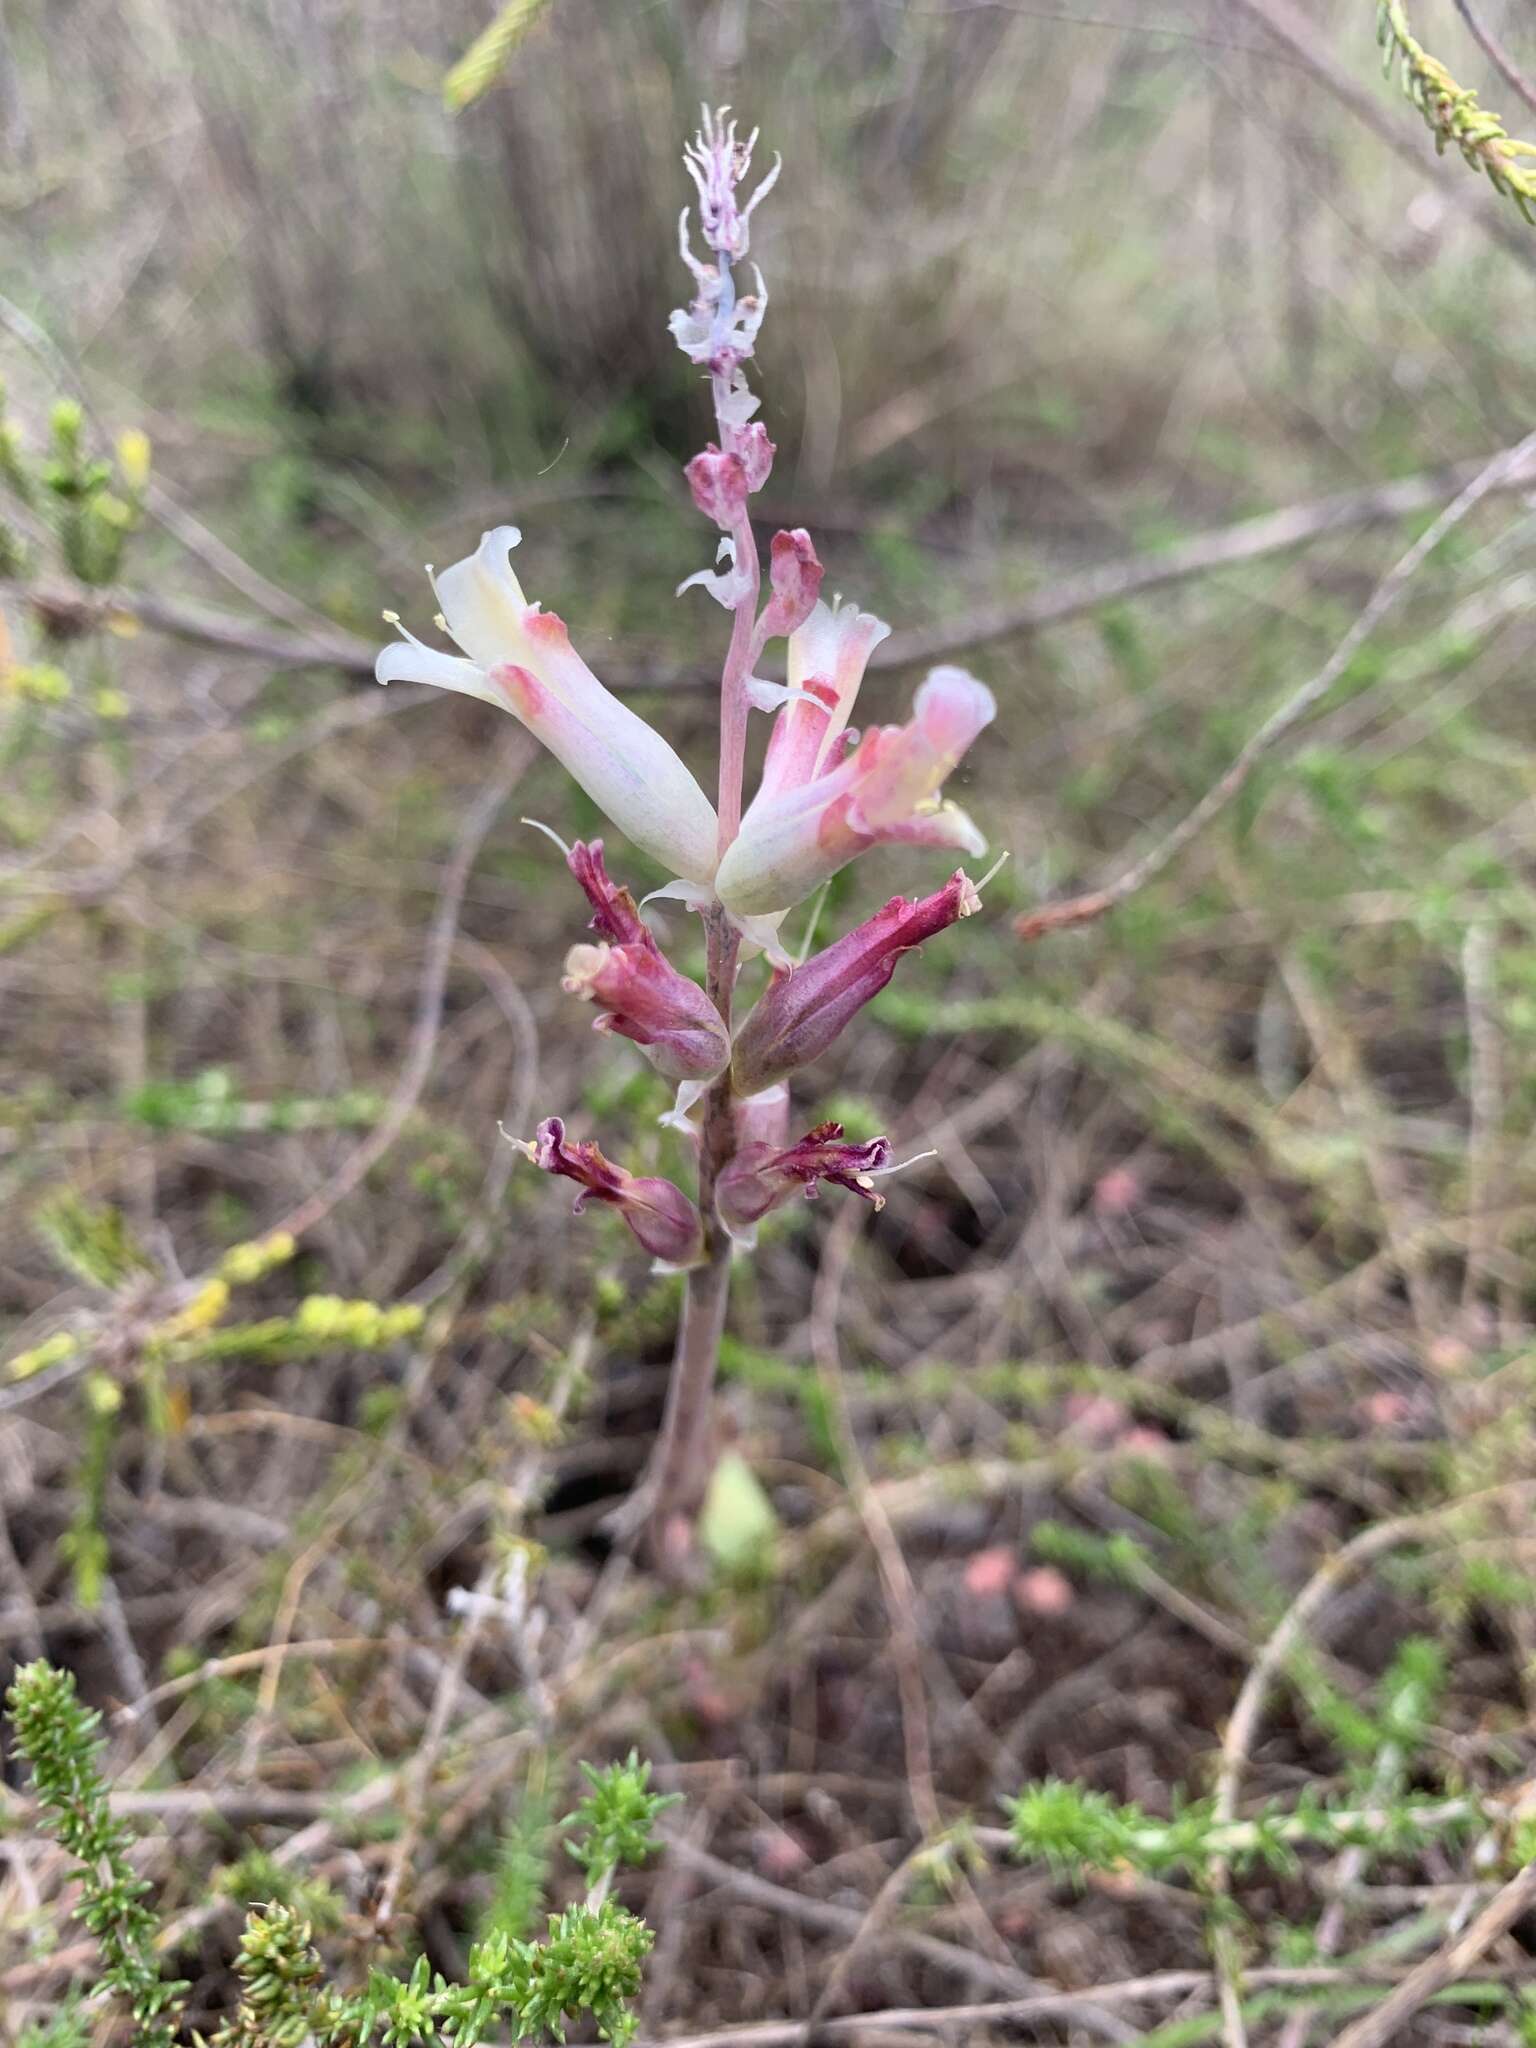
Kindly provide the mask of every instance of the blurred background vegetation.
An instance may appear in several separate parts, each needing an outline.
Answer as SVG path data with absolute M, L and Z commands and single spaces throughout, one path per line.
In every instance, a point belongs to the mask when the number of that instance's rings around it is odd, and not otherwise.
M 548 0 L 468 106 L 448 111 L 442 82 L 487 24 L 482 7 L 375 0 L 11 0 L 0 31 L 0 343 L 8 405 L 0 870 L 0 1658 L 53 1654 L 106 1703 L 200 2012 L 225 2005 L 241 1900 L 294 1890 L 348 1965 L 377 1932 L 450 1963 L 469 1930 L 527 1919 L 573 1758 L 640 1748 L 689 1803 L 673 1860 L 628 1885 L 662 1931 L 645 2024 L 665 2030 L 1208 1967 L 1203 1887 L 1128 1877 L 1075 1892 L 1049 1861 L 891 1876 L 918 1841 L 1049 1772 L 1159 1812 L 1202 1791 L 1248 1661 L 1331 1546 L 1404 1515 L 1448 1517 L 1330 1610 L 1305 1667 L 1285 1667 L 1242 1796 L 1453 1790 L 1508 1801 L 1536 1762 L 1531 1476 L 1536 940 L 1531 503 L 1503 491 L 1458 529 L 1305 730 L 1180 865 L 1103 925 L 1024 946 L 1010 914 L 1104 878 L 1203 792 L 1265 715 L 1314 671 L 1456 483 L 1530 426 L 1535 232 L 1382 81 L 1370 1 Z M 524 527 L 519 572 L 591 660 L 705 763 L 721 619 L 672 589 L 710 550 L 678 470 L 708 434 L 707 393 L 669 340 L 683 139 L 703 98 L 730 101 L 786 165 L 753 239 L 772 294 L 757 378 L 779 455 L 764 518 L 814 530 L 829 582 L 897 625 L 864 709 L 894 716 L 931 649 L 964 655 L 1001 704 L 956 793 L 1012 856 L 979 917 L 927 948 L 800 1092 L 804 1110 L 934 1150 L 855 1246 L 830 1204 L 774 1220 L 734 1310 L 725 1409 L 743 1483 L 705 1593 L 666 1592 L 610 1554 L 601 1523 L 642 1461 L 659 1409 L 677 1297 L 601 1214 L 578 1224 L 496 1136 L 557 1112 L 639 1171 L 676 1166 L 660 1085 L 557 989 L 581 906 L 524 814 L 590 832 L 586 802 L 483 706 L 364 681 L 385 606 L 426 628 L 425 563 L 455 560 L 501 519 Z M 1237 1873 L 1248 1961 L 1411 1959 L 1442 1936 L 1489 1868 L 1438 1840 L 1356 1873 L 1353 1916 L 1320 1934 L 1331 1862 Z M 1416 32 L 1521 133 L 1536 131 L 1483 45 L 1536 69 L 1536 28 L 1516 1 L 1419 0 Z M 71 1967 L 43 1953 L 56 1866 L 17 1847 L 5 1884 L 4 2023 L 54 2011 Z M 1421 1636 L 1451 1673 L 1433 1725 L 1382 1777 L 1379 1689 Z M 837 879 L 824 932 L 939 873 L 909 853 Z M 1500 1953 L 1476 2001 L 1432 2026 L 1520 2033 L 1520 1958 Z M 906 1579 L 875 1568 L 871 1500 L 899 1534 Z M 1298 1993 L 1255 2027 L 1319 2027 Z

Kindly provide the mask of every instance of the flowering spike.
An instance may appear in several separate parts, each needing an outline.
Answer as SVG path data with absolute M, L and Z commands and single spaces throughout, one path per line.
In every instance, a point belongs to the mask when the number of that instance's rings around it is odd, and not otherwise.
M 743 143 L 738 140 L 736 123 L 724 120 L 728 110 L 705 107 L 700 131 L 684 151 L 684 161 L 698 191 L 700 236 L 716 262 L 695 258 L 689 241 L 689 210 L 684 208 L 679 225 L 680 252 L 698 287 L 691 307 L 673 312 L 668 324 L 681 349 L 694 361 L 708 366 L 718 377 L 731 381 L 739 363 L 751 356 L 768 298 L 761 274 L 754 265 L 757 294 L 738 297 L 731 268 L 746 256 L 750 243 L 750 215 L 777 180 L 782 164 L 779 158 L 743 205 L 738 200 L 738 189 L 750 171 L 757 130 Z
M 844 1143 L 842 1123 L 831 1121 L 816 1126 L 795 1145 L 778 1151 L 768 1142 L 743 1146 L 723 1170 L 716 1188 L 721 1215 L 732 1230 L 750 1230 L 764 1215 L 799 1194 L 814 1200 L 820 1180 L 848 1189 L 880 1209 L 885 1199 L 874 1188 L 874 1176 L 888 1166 L 891 1147 L 883 1135 L 862 1143 Z
M 870 728 L 850 756 L 801 785 L 761 791 L 743 817 L 741 830 L 720 861 L 716 889 L 728 912 L 751 916 L 781 911 L 800 901 L 857 854 L 880 842 L 904 842 L 956 848 L 975 855 L 985 850 L 984 840 L 963 810 L 938 802 L 938 791 L 974 739 L 996 714 L 992 692 L 962 669 L 943 667 L 933 670 L 915 695 L 913 718 L 904 726 Z
M 580 1214 L 590 1199 L 617 1207 L 640 1244 L 656 1258 L 674 1267 L 694 1264 L 702 1252 L 702 1224 L 696 1207 L 674 1183 L 659 1177 L 635 1176 L 606 1159 L 595 1142 L 566 1143 L 564 1122 L 556 1116 L 542 1121 L 532 1142 L 517 1141 L 519 1148 L 543 1171 L 576 1181 L 581 1188 L 572 1213 Z
M 836 1038 L 853 1015 L 887 985 L 902 954 L 980 908 L 980 898 L 963 870 L 957 870 L 945 887 L 921 901 L 895 897 L 869 919 L 792 971 L 778 973 L 735 1037 L 732 1072 L 737 1089 L 754 1095 L 820 1055 Z
M 692 143 L 684 146 L 683 159 L 699 193 L 700 231 L 707 246 L 734 263 L 748 252 L 750 215 L 778 179 L 783 161 L 776 155 L 773 167 L 762 179 L 745 206 L 737 206 L 736 190 L 750 171 L 759 132 L 755 127 L 745 142 L 738 141 L 736 121 L 726 122 L 729 106 L 713 110 L 706 104 L 701 109 L 701 128 Z
M 657 891 L 702 916 L 709 945 L 705 988 L 669 963 L 630 891 L 608 877 L 601 839 L 559 846 L 591 909 L 590 929 L 565 957 L 564 989 L 597 1007 L 596 1030 L 629 1037 L 677 1092 L 664 1122 L 688 1136 L 698 1164 L 698 1205 L 668 1179 L 630 1174 L 549 1117 L 522 1149 L 544 1171 L 578 1183 L 577 1211 L 592 1200 L 616 1207 L 641 1245 L 673 1266 L 708 1266 L 689 1280 L 663 1428 L 634 1508 L 667 1558 L 707 1476 L 708 1407 L 726 1300 L 726 1236 L 748 1242 L 758 1218 L 798 1194 L 814 1198 L 824 1180 L 880 1207 L 878 1176 L 894 1171 L 886 1138 L 853 1144 L 830 1122 L 790 1144 L 788 1076 L 825 1050 L 865 1003 L 889 983 L 901 954 L 980 907 L 978 889 L 962 870 L 926 898 L 895 897 L 855 930 L 795 967 L 781 935 L 786 914 L 862 851 L 890 841 L 982 852 L 978 828 L 940 792 L 996 709 L 990 691 L 961 669 L 939 667 L 920 686 L 906 724 L 853 730 L 855 703 L 869 657 L 890 628 L 855 605 L 821 601 L 822 565 L 804 528 L 777 532 L 763 561 L 750 510 L 776 458 L 747 375 L 769 299 L 750 252 L 752 216 L 780 170 L 750 184 L 756 131 L 742 139 L 726 108 L 707 108 L 684 157 L 694 193 L 678 224 L 691 301 L 668 321 L 679 347 L 708 377 L 716 435 L 685 467 L 693 502 L 717 531 L 713 562 L 678 587 L 701 587 L 734 616 L 721 670 L 717 811 L 666 739 L 607 691 L 575 651 L 563 621 L 528 603 L 508 560 L 519 533 L 502 527 L 435 580 L 443 645 L 426 647 L 403 629 L 377 659 L 378 680 L 419 679 L 508 709 L 552 751 L 613 822 L 675 877 Z M 738 971 L 761 952 L 772 970 L 767 991 L 731 1038 Z M 772 719 L 760 788 L 744 812 L 744 765 L 753 708 Z M 768 680 L 767 642 L 787 639 L 787 681 Z
M 719 835 L 713 809 L 694 777 L 663 736 L 605 688 L 573 648 L 563 620 L 528 603 L 507 557 L 520 538 L 517 528 L 503 527 L 484 534 L 479 551 L 438 575 L 436 589 L 448 631 L 464 653 L 456 657 L 426 647 L 410 636 L 383 649 L 374 667 L 378 681 L 413 680 L 456 690 L 510 710 L 542 741 L 602 809 L 637 845 L 673 871 L 691 880 L 708 881 L 714 870 Z

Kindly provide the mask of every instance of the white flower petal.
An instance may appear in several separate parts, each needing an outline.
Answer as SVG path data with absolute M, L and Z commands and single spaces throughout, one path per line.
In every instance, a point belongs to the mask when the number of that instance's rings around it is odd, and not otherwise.
M 750 959 L 760 952 L 766 956 L 771 966 L 777 970 L 791 970 L 795 964 L 778 936 L 785 912 L 754 916 L 738 915 L 727 910 L 727 919 L 743 938 L 743 959 Z
M 391 643 L 381 650 L 375 662 L 375 679 L 382 684 L 399 681 L 424 683 L 465 694 L 507 708 L 504 696 L 494 688 L 484 670 L 471 660 L 434 649 L 413 641 Z
M 661 1115 L 658 1121 L 661 1126 L 678 1130 L 695 1139 L 699 1138 L 699 1131 L 689 1118 L 689 1113 L 703 1097 L 709 1084 L 699 1080 L 684 1080 L 679 1083 L 673 1107 Z
M 683 879 L 677 879 L 647 893 L 640 901 L 638 908 L 643 911 L 647 905 L 658 900 L 674 900 L 680 902 L 689 910 L 701 914 L 710 908 L 714 900 L 713 891 L 705 885 Z
M 488 669 L 500 661 L 521 659 L 526 636 L 522 618 L 528 604 L 509 560 L 510 550 L 520 544 L 520 529 L 509 525 L 486 532 L 476 553 L 440 573 L 435 580 L 437 597 L 451 636 L 477 664 Z

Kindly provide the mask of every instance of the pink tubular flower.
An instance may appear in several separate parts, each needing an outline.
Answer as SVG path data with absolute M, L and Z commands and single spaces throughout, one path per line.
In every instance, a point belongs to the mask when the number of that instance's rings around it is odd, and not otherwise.
M 605 688 L 573 648 L 563 620 L 528 603 L 507 558 L 521 536 L 513 526 L 485 533 L 478 551 L 435 578 L 444 628 L 465 652 L 459 657 L 427 647 L 410 636 L 383 649 L 374 666 L 379 682 L 418 681 L 457 691 L 512 711 L 558 759 L 614 823 L 640 847 L 682 879 L 707 884 L 714 872 L 718 837 L 714 809 L 688 768 L 661 734 Z
M 653 940 L 646 948 L 580 944 L 568 949 L 562 985 L 566 992 L 605 1007 L 593 1026 L 597 1031 L 622 1035 L 635 1042 L 658 1072 L 671 1081 L 709 1081 L 722 1072 L 730 1057 L 729 1035 L 719 1013 L 702 988 L 671 966 Z
M 962 870 L 957 870 L 943 889 L 920 901 L 894 897 L 879 912 L 795 969 L 775 974 L 768 988 L 737 1033 L 733 1053 L 733 1079 L 742 1094 L 755 1095 L 820 1055 L 836 1038 L 853 1015 L 889 983 L 900 955 L 981 908 L 976 889 Z
M 594 1028 L 627 1037 L 639 1045 L 655 1069 L 671 1081 L 710 1081 L 724 1069 L 730 1057 L 729 1033 L 717 1009 L 700 986 L 671 965 L 640 916 L 630 892 L 607 877 L 601 841 L 576 842 L 567 855 L 568 866 L 594 907 L 593 926 L 608 943 L 575 945 L 567 955 L 562 986 L 568 992 L 605 1007 Z
M 915 695 L 913 717 L 905 726 L 869 728 L 849 756 L 798 786 L 759 792 L 743 818 L 741 830 L 721 860 L 715 880 L 717 894 L 727 911 L 739 916 L 773 914 L 793 906 L 864 849 L 879 843 L 902 842 L 959 849 L 978 856 L 986 845 L 970 818 L 955 806 L 938 802 L 938 791 L 977 735 L 996 716 L 992 692 L 962 669 L 943 667 L 933 670 Z
M 835 766 L 869 656 L 891 630 L 885 622 L 849 603 L 829 606 L 819 599 L 806 619 L 788 638 L 787 687 L 796 694 L 776 718 L 767 750 L 759 794 L 760 801 L 805 784 Z
M 824 571 L 808 532 L 804 528 L 776 532 L 770 546 L 770 572 L 771 596 L 760 621 L 759 634 L 763 640 L 791 635 L 807 621 L 817 603 Z
M 520 1148 L 541 1170 L 576 1181 L 581 1188 L 572 1212 L 580 1214 L 590 1199 L 617 1207 L 634 1236 L 652 1256 L 674 1267 L 694 1264 L 702 1252 L 702 1223 L 696 1207 L 674 1183 L 659 1177 L 635 1176 L 607 1160 L 593 1141 L 567 1145 L 563 1120 L 550 1116 L 539 1125 L 534 1142 L 518 1141 Z
M 885 1199 L 874 1189 L 873 1176 L 889 1164 L 890 1143 L 883 1135 L 861 1144 L 843 1142 L 843 1124 L 829 1121 L 817 1126 L 795 1145 L 779 1150 L 764 1142 L 743 1147 L 721 1172 L 716 1189 L 719 1210 L 729 1229 L 748 1230 L 770 1211 L 799 1194 L 815 1200 L 819 1181 L 847 1188 L 880 1209 Z

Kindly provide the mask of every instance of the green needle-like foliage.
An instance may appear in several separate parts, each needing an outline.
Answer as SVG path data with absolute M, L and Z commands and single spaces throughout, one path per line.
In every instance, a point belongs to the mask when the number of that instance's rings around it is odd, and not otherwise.
M 310 2039 L 325 2048 L 362 2048 L 370 2042 L 401 2048 L 420 2042 L 441 2042 L 445 2048 L 470 2048 L 509 2029 L 519 2039 L 544 2035 L 563 2041 L 566 2022 L 590 2014 L 603 2038 L 623 2046 L 634 2034 L 643 1963 L 654 1939 L 648 1926 L 610 1899 L 597 1906 L 577 1905 L 551 1918 L 544 1941 L 519 1941 L 497 1933 L 470 1948 L 464 1984 L 449 1983 L 421 1957 L 403 1980 L 376 1970 L 363 1992 L 348 1996 L 328 1987 L 308 1922 L 293 1908 L 273 1905 L 249 1916 L 236 1966 L 243 1987 L 239 2010 L 214 2038 L 211 2048 L 289 2048 Z
M 596 1885 L 620 1864 L 636 1865 L 644 1861 L 654 1846 L 654 1822 L 659 1812 L 678 1802 L 678 1795 L 661 1795 L 649 1791 L 650 1766 L 632 1751 L 626 1760 L 600 1770 L 584 1763 L 581 1768 L 588 1782 L 588 1792 L 561 1825 L 580 1829 L 578 1840 L 567 1842 L 568 1851 L 584 1869 L 589 1884 Z
M 1434 135 L 1438 152 L 1453 144 L 1471 167 L 1485 173 L 1497 191 L 1513 200 L 1526 220 L 1536 225 L 1536 173 L 1528 161 L 1536 156 L 1536 145 L 1511 137 L 1496 114 L 1480 106 L 1476 92 L 1458 84 L 1443 64 L 1419 43 L 1409 27 L 1403 0 L 1378 0 L 1378 35 L 1388 76 L 1396 66 L 1404 93 L 1419 110 Z
M 1218 1822 L 1211 1800 L 1185 1802 L 1166 1820 L 1152 1815 L 1133 1803 L 1119 1803 L 1102 1793 L 1066 1781 L 1049 1779 L 1030 1785 L 1006 1804 L 1016 1855 L 1022 1860 L 1044 1862 L 1063 1875 L 1082 1876 L 1090 1871 L 1129 1870 L 1154 1879 L 1182 1871 L 1198 1884 L 1217 1858 L 1237 1868 L 1264 1867 L 1283 1872 L 1295 1871 L 1302 1846 L 1332 1854 L 1359 1843 L 1385 1854 L 1400 1853 L 1430 1840 L 1463 1834 L 1478 1821 L 1479 1807 L 1471 1800 L 1430 1801 L 1400 1794 L 1379 1806 L 1332 1808 L 1304 1797 L 1292 1809 L 1273 1804 L 1240 1821 Z
M 405 1978 L 376 1969 L 361 1992 L 343 1992 L 330 1984 L 307 1917 L 297 1904 L 272 1902 L 248 1915 L 235 1967 L 242 1987 L 239 2007 L 213 2038 L 210 2048 L 364 2048 L 410 2048 L 418 2042 L 470 2048 L 494 2036 L 563 2038 L 568 2022 L 590 2018 L 603 2038 L 625 2047 L 637 2025 L 634 2007 L 654 1935 L 645 1923 L 603 1893 L 619 1863 L 638 1864 L 654 1850 L 654 1818 L 673 1798 L 649 1790 L 649 1765 L 632 1756 L 603 1770 L 583 1766 L 589 1789 L 565 1824 L 579 1830 L 567 1844 L 593 1887 L 586 1900 L 549 1917 L 544 1938 L 529 1941 L 497 1928 L 469 1948 L 464 1983 L 450 1983 L 420 1957 Z M 52 1830 L 76 1861 L 83 1919 L 99 1943 L 102 1968 L 92 1999 L 31 2036 L 35 2048 L 74 2048 L 89 2032 L 91 2008 L 99 1998 L 113 1998 L 132 2018 L 134 2048 L 172 2048 L 187 1985 L 161 1978 L 156 1955 L 157 1919 L 128 1860 L 129 1832 L 112 1814 L 100 1763 L 99 1717 L 79 1701 L 73 1676 L 39 1661 L 21 1670 L 7 1696 L 15 1737 Z
M 148 1885 L 135 1875 L 128 1860 L 129 1832 L 113 1815 L 99 1765 L 103 1746 L 96 1732 L 100 1717 L 79 1702 L 73 1675 L 37 1661 L 21 1669 L 6 1696 L 17 1747 L 30 1768 L 37 1797 L 47 1813 L 57 1839 L 76 1861 L 81 1893 L 79 1916 L 98 1941 L 102 1960 L 100 1992 L 118 2000 L 133 2018 L 137 2048 L 171 2048 L 186 1984 L 162 1978 L 154 1946 L 156 1917 L 144 1902 Z

